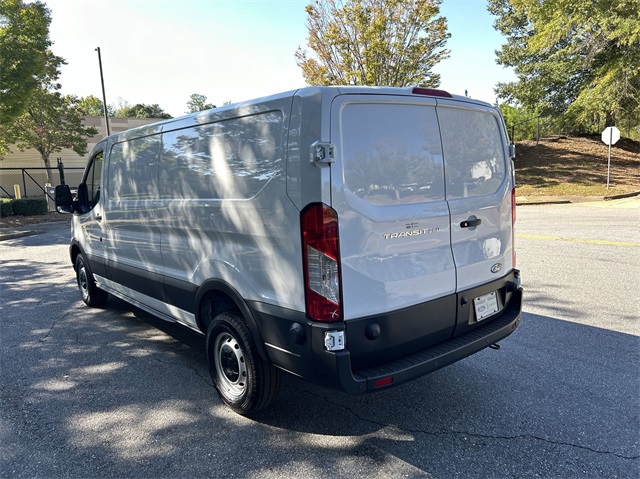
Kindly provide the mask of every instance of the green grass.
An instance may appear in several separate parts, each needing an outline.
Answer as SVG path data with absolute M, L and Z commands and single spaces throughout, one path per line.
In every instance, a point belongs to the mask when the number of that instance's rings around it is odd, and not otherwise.
M 606 185 L 583 185 L 572 183 L 554 183 L 556 184 L 538 185 L 519 185 L 516 190 L 518 196 L 607 196 L 627 193 L 628 190 L 611 186 L 607 190 Z

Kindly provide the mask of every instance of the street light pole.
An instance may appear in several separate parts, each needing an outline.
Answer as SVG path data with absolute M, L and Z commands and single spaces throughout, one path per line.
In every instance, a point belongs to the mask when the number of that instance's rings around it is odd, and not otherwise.
M 98 47 L 94 50 L 98 52 L 98 54 L 100 73 L 102 87 L 103 101 L 104 114 L 106 126 L 107 134 L 108 137 L 110 134 L 110 129 L 108 117 L 106 97 L 104 83 L 103 71 L 102 67 L 100 47 Z

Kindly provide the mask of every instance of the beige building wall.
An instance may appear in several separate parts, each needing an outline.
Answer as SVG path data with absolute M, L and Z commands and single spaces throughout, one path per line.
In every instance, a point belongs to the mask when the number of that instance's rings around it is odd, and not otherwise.
M 14 185 L 19 185 L 21 196 L 39 196 L 43 194 L 38 185 L 43 188 L 47 180 L 45 170 L 28 170 L 32 168 L 43 168 L 44 164 L 39 153 L 34 149 L 29 149 L 22 152 L 12 145 L 8 154 L 0 162 L 0 197 L 14 196 Z M 51 154 L 50 161 L 53 168 L 57 168 L 57 158 L 61 158 L 65 168 L 84 168 L 94 146 L 106 136 L 105 117 L 85 117 L 85 126 L 90 126 L 98 129 L 98 134 L 88 139 L 87 152 L 84 156 L 77 155 L 73 150 L 65 149 Z M 110 118 L 109 121 L 111 134 L 120 132 L 162 120 L 160 119 Z M 69 185 L 76 186 L 81 180 L 82 170 L 69 170 L 65 177 Z M 22 168 L 27 169 L 28 175 L 23 174 L 21 170 L 6 170 L 6 168 Z M 53 177 L 58 181 L 59 175 L 55 170 Z
M 87 152 L 86 156 L 79 156 L 73 150 L 65 149 L 59 152 L 52 153 L 50 158 L 52 167 L 56 167 L 56 158 L 61 157 L 65 167 L 84 167 L 93 148 L 98 142 L 106 136 L 105 117 L 98 117 L 90 116 L 85 118 L 85 126 L 89 127 L 93 127 L 98 130 L 98 134 L 88 139 Z M 38 152 L 32 148 L 21 152 L 14 145 L 10 147 L 11 153 L 7 154 L 3 160 L 0 160 L 0 168 L 35 168 L 44 167 L 44 164 Z M 112 134 L 163 120 L 159 119 L 116 118 L 109 118 L 110 130 Z M 0 175 L 3 173 L 0 169 Z

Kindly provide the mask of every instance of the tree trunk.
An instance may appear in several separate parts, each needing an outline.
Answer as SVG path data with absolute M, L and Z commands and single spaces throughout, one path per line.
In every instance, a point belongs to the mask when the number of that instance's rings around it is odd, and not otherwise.
M 56 185 L 58 183 L 55 183 L 54 178 L 53 172 L 50 161 L 49 155 L 50 154 L 41 152 L 41 156 L 44 163 L 44 165 L 46 169 L 46 178 L 47 178 L 46 182 L 52 185 Z
M 606 113 L 605 124 L 605 128 L 611 126 L 616 126 L 615 118 L 613 113 L 611 111 L 607 111 Z

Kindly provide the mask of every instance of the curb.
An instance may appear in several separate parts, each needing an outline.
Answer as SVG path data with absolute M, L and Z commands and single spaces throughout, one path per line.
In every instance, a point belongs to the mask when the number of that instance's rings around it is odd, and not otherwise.
M 0 232 L 0 241 L 15 239 L 23 237 L 37 235 L 38 233 L 37 231 L 29 230 L 27 231 L 14 231 Z
M 635 191 L 637 192 L 626 193 L 601 197 L 540 197 L 540 200 L 535 197 L 516 197 L 516 206 L 535 205 L 545 205 L 583 203 L 597 201 L 608 201 L 635 197 L 640 195 L 640 191 Z
M 630 193 L 622 194 L 607 196 L 606 195 L 603 199 L 606 201 L 617 199 L 621 199 L 628 198 L 636 196 L 640 196 L 640 191 Z
M 0 228 L 0 241 L 15 239 L 28 236 L 31 236 L 68 227 L 69 224 L 65 221 L 57 221 L 53 222 L 34 224 L 29 226 Z
M 522 201 L 518 202 L 516 199 L 516 206 L 537 205 L 545 205 L 564 204 L 568 204 L 573 203 L 569 200 L 555 200 L 527 201 Z

